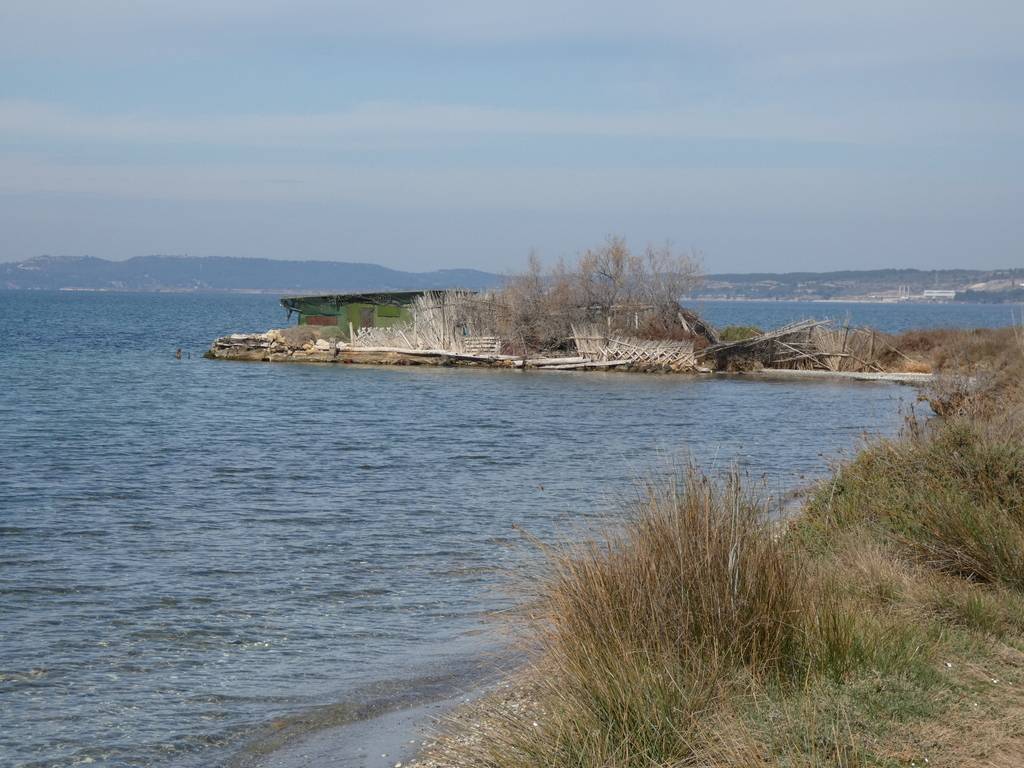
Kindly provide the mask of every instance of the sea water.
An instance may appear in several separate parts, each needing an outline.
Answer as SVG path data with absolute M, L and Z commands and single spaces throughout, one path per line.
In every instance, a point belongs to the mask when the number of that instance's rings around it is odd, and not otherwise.
M 883 383 L 773 382 L 683 376 L 259 364 L 204 360 L 200 354 L 216 335 L 281 326 L 285 319 L 273 296 L 0 292 L 0 334 L 5 349 L 0 375 L 0 765 L 208 766 L 222 764 L 279 718 L 376 696 L 396 698 L 470 683 L 476 660 L 497 646 L 487 618 L 512 600 L 503 587 L 511 571 L 535 552 L 523 534 L 543 540 L 583 536 L 616 517 L 636 478 L 660 472 L 690 455 L 712 472 L 735 466 L 776 498 L 826 472 L 828 463 L 854 451 L 863 435 L 893 434 L 914 404 L 915 390 Z M 777 302 L 703 303 L 712 322 L 770 326 L 809 315 L 843 317 L 889 330 L 928 325 L 1002 325 L 1010 321 L 1010 309 L 996 306 L 789 305 Z

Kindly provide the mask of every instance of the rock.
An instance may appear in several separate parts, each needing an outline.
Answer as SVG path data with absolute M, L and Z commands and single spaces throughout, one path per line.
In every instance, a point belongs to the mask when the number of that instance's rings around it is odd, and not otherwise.
M 325 339 L 316 339 L 315 348 L 320 351 L 329 351 L 332 347 L 331 342 Z

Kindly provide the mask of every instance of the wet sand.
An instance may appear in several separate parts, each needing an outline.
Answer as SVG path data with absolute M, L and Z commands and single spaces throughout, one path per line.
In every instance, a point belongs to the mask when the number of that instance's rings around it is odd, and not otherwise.
M 253 757 L 252 762 L 236 764 L 241 768 L 389 768 L 401 763 L 404 767 L 425 747 L 433 734 L 438 718 L 471 701 L 470 697 L 463 696 L 433 702 L 386 713 L 367 719 L 322 729 L 291 740 L 268 754 Z
M 459 720 L 506 690 L 508 673 L 523 663 L 524 657 L 512 649 L 504 649 L 466 660 L 461 669 L 445 671 L 433 677 L 385 683 L 355 693 L 349 701 L 319 707 L 272 722 L 228 761 L 223 768 L 393 768 L 397 765 L 424 765 L 423 753 L 436 744 L 440 719 L 450 717 Z

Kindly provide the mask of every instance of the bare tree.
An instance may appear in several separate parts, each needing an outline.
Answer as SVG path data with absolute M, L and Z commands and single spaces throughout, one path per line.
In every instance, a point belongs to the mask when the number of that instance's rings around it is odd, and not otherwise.
M 678 252 L 673 250 L 671 243 L 666 243 L 660 247 L 648 246 L 645 251 L 644 258 L 646 268 L 644 279 L 639 284 L 646 294 L 645 299 L 655 306 L 674 305 L 700 283 L 702 267 L 699 257 L 691 253 Z
M 602 313 L 610 316 L 617 305 L 629 300 L 632 289 L 631 283 L 642 263 L 629 250 L 624 238 L 610 235 L 603 246 L 585 251 L 580 258 L 577 269 L 583 300 L 588 307 L 600 309 Z
M 568 347 L 574 323 L 598 322 L 610 329 L 625 329 L 652 338 L 680 338 L 691 332 L 681 320 L 679 299 L 699 283 L 701 269 L 700 262 L 693 254 L 675 251 L 668 243 L 658 247 L 648 246 L 641 255 L 633 254 L 622 236 L 609 236 L 601 246 L 584 251 L 574 266 L 561 262 L 545 272 L 536 253 L 531 251 L 526 272 L 511 278 L 495 297 L 502 309 L 502 335 L 520 340 L 530 348 L 557 349 Z

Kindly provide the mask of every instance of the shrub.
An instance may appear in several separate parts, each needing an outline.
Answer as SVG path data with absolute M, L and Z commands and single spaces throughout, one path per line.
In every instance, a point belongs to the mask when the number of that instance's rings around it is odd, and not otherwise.
M 1005 584 L 1024 590 L 1024 446 L 1020 429 L 1010 422 L 994 427 L 959 418 L 895 441 L 886 441 L 864 450 L 852 464 L 841 469 L 833 482 L 821 487 L 809 507 L 810 519 L 840 528 L 864 524 L 881 527 L 909 553 L 932 568 L 970 580 Z
M 763 333 L 761 328 L 754 326 L 740 326 L 730 325 L 721 329 L 719 336 L 721 341 L 728 342 L 739 341 L 755 337 Z

